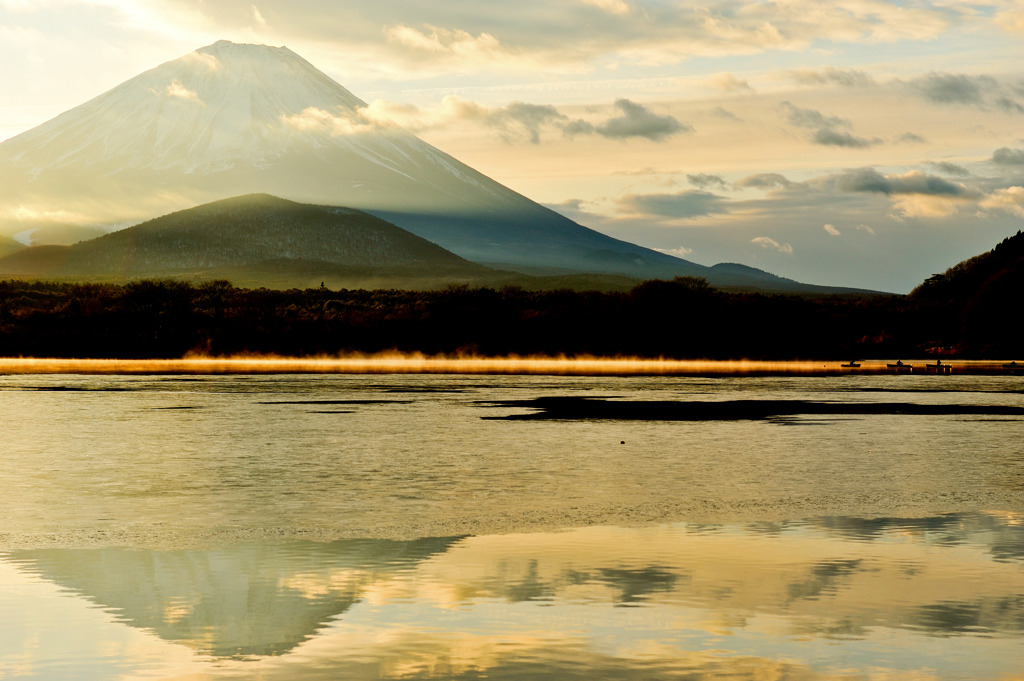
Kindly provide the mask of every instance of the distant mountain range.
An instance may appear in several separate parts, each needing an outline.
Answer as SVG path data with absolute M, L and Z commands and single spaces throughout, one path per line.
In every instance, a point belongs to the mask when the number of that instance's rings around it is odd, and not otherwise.
M 790 290 L 842 290 L 804 285 L 739 266 L 707 267 L 603 235 L 578 224 L 488 178 L 394 124 L 367 117 L 364 102 L 287 48 L 219 42 L 145 72 L 36 128 L 0 143 L 0 233 L 38 244 L 67 244 L 175 211 L 239 195 L 265 193 L 306 204 L 343 207 L 374 215 L 475 263 L 536 274 L 601 273 L 644 279 L 686 275 L 706 277 L 713 285 Z M 102 273 L 135 276 L 144 272 L 244 268 L 238 283 L 259 281 L 257 246 L 247 249 L 237 241 L 218 249 L 213 240 L 185 230 L 174 248 L 212 248 L 207 259 L 151 243 L 152 260 L 125 262 L 127 241 L 102 239 L 69 251 L 34 251 L 7 265 L 7 272 Z M 282 244 L 281 258 L 298 263 L 321 253 L 320 234 L 302 250 L 291 235 Z M 265 225 L 255 225 L 253 237 L 269 248 Z M 278 281 L 268 258 L 267 283 Z M 330 256 L 311 259 L 333 262 L 338 253 L 329 249 Z M 339 248 L 355 258 L 351 244 Z M 345 267 L 369 267 L 344 260 Z M 245 257 L 231 262 L 228 253 Z
M 72 245 L 43 245 L 17 249 L 0 259 L 0 277 L 112 282 L 152 278 L 175 278 L 195 281 L 225 279 L 241 287 L 308 288 L 322 283 L 330 288 L 427 288 L 462 283 L 472 285 L 620 289 L 632 287 L 637 279 L 609 274 L 532 276 L 490 268 L 472 262 L 378 217 L 350 208 L 302 204 L 265 194 L 251 194 L 204 204 Z M 807 285 L 738 264 L 720 264 L 697 272 L 720 287 L 782 291 L 837 292 L 843 289 Z
M 410 286 L 331 286 L 318 289 L 319 279 L 296 285 L 236 288 L 219 282 L 145 281 L 116 284 L 45 281 L 10 281 L 0 274 L 0 356 L 50 357 L 173 358 L 196 352 L 214 356 L 254 353 L 301 357 L 392 351 L 500 357 L 510 355 L 748 359 L 870 358 L 916 357 L 1003 360 L 1020 359 L 1024 351 L 1017 312 L 1024 287 L 1024 234 L 1018 233 L 990 251 L 935 275 L 909 296 L 754 295 L 716 290 L 700 279 L 625 281 L 625 286 L 596 291 L 613 275 L 579 275 L 568 286 L 566 280 L 516 283 L 513 274 L 486 271 L 468 287 Z M 330 239 L 349 227 L 332 219 L 334 209 L 299 205 L 265 196 L 253 196 L 201 207 L 125 231 L 127 238 L 102 240 L 113 261 L 156 262 L 160 268 L 209 266 L 183 258 L 187 254 L 203 254 L 178 238 L 181 233 L 203 234 L 223 223 L 228 234 L 240 227 L 236 212 L 251 212 L 267 235 L 301 233 L 312 224 Z M 331 266 L 323 261 L 281 259 L 272 268 L 264 262 L 254 267 L 260 275 L 297 276 L 303 267 L 315 267 L 317 277 Z M 431 267 L 452 266 L 452 256 L 415 242 L 411 243 L 412 258 L 398 265 L 413 267 L 427 259 Z M 342 251 L 337 257 L 382 263 L 359 246 L 353 256 Z M 75 262 L 77 250 L 94 244 L 63 247 L 64 263 Z M 255 263 L 278 246 L 249 253 Z M 282 215 L 298 224 L 296 231 L 280 227 Z M 213 222 L 193 226 L 195 214 L 206 214 Z M 55 246 L 23 251 L 39 253 L 44 261 Z M 174 279 L 191 279 L 190 274 L 174 274 Z

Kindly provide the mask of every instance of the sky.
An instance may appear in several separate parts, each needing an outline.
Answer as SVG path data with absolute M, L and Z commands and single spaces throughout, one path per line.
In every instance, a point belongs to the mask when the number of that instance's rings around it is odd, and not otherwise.
M 0 141 L 30 129 L 148 69 L 219 40 L 287 46 L 366 101 L 373 113 L 389 118 L 479 171 L 595 230 L 703 264 L 739 262 L 801 281 L 906 292 L 930 275 L 991 247 L 1024 225 L 1024 0 L 776 0 L 522 0 L 512 3 L 483 0 L 426 3 L 416 0 L 0 0 Z

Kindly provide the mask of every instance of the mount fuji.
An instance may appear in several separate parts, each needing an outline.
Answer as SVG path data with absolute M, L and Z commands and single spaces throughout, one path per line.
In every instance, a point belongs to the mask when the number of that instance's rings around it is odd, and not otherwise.
M 0 144 L 0 234 L 46 244 L 46 233 L 77 227 L 108 232 L 175 211 L 238 195 L 264 193 L 303 203 L 347 207 L 373 214 L 474 262 L 527 272 L 599 272 L 650 278 L 690 275 L 706 277 L 712 284 L 768 287 L 764 276 L 751 278 L 736 269 L 716 270 L 603 235 L 578 224 L 501 185 L 390 122 L 366 118 L 364 102 L 289 49 L 220 41 L 143 73 L 37 127 Z M 768 276 L 789 290 L 797 282 Z

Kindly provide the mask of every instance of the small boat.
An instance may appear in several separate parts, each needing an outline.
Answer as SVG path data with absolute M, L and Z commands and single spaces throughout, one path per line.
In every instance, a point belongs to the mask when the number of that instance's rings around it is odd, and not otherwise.
M 841 364 L 841 367 L 846 368 L 858 368 L 862 365 L 855 360 L 851 360 L 851 361 L 847 363 Z
M 1015 361 L 1010 361 L 1012 362 L 1002 364 L 1002 368 L 1008 371 L 1011 375 L 1016 375 L 1024 373 L 1024 363 L 1018 363 Z
M 938 359 L 935 364 L 925 364 L 926 372 L 947 375 L 951 374 L 952 366 L 949 364 L 944 364 Z
M 913 365 L 903 363 L 902 360 L 899 360 L 895 363 L 891 363 L 887 364 L 887 368 L 894 369 L 896 373 L 912 373 L 913 369 Z

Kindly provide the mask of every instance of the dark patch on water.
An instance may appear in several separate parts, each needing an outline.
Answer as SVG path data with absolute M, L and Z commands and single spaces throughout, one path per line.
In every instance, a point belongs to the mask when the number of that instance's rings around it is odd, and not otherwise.
M 852 420 L 850 419 L 835 418 L 831 419 L 826 418 L 822 419 L 810 419 L 799 416 L 785 416 L 781 417 L 768 417 L 768 420 L 778 425 L 794 427 L 799 426 L 831 426 L 841 421 Z
M 196 406 L 167 406 L 165 407 L 153 407 L 152 410 L 186 410 L 201 409 L 204 407 Z
M 349 410 L 319 410 L 317 411 L 308 411 L 305 413 L 314 414 L 351 414 L 356 412 Z
M 856 387 L 844 389 L 848 392 L 879 393 L 920 393 L 935 394 L 956 393 L 960 394 L 964 393 L 977 394 L 1024 394 L 1024 390 L 1016 389 L 980 389 L 966 388 L 962 386 L 956 387 L 931 387 L 909 388 L 865 387 Z
M 89 387 L 67 386 L 24 386 L 26 387 L 16 389 L 27 391 L 78 392 L 129 392 L 139 390 L 135 387 Z
M 441 388 L 419 387 L 389 387 L 387 388 L 382 388 L 382 392 L 391 393 L 439 393 L 443 394 L 452 393 L 464 393 L 469 391 L 467 389 L 455 388 Z
M 988 415 L 1024 417 L 1024 407 L 1000 405 L 954 404 L 943 405 L 887 402 L 823 402 L 803 400 L 662 401 L 620 401 L 596 398 L 569 396 L 552 396 L 525 400 L 509 400 L 477 403 L 491 407 L 535 409 L 532 413 L 482 417 L 491 420 L 623 420 L 646 421 L 699 421 L 776 420 L 803 415 L 900 415 L 945 416 Z

